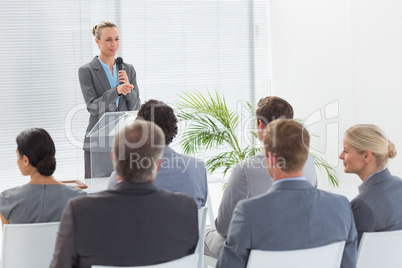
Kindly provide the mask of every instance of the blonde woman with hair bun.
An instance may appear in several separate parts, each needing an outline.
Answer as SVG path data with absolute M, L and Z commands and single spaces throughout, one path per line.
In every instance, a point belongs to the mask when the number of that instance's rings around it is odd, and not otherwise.
M 110 157 L 110 152 L 106 150 L 96 150 L 91 148 L 90 141 L 87 135 L 105 112 L 130 111 L 138 110 L 140 104 L 139 91 L 136 78 L 136 72 L 133 65 L 122 62 L 116 65 L 116 57 L 120 44 L 120 35 L 118 27 L 112 22 L 108 21 L 102 21 L 93 27 L 92 34 L 95 38 L 95 42 L 98 46 L 100 51 L 99 56 L 95 56 L 92 61 L 79 68 L 79 80 L 82 92 L 90 117 L 84 140 L 85 178 L 96 177 L 108 177 L 113 170 L 113 166 Z M 92 163 L 97 164 L 95 168 L 91 167 L 91 157 Z M 122 66 L 122 70 L 118 70 L 118 65 Z
M 395 157 L 397 153 L 394 144 L 388 139 L 383 131 L 375 125 L 367 124 L 354 125 L 346 131 L 343 143 L 344 147 L 340 157 L 343 161 L 345 173 L 356 173 L 363 182 L 359 187 L 359 194 L 351 203 L 352 208 L 359 237 L 359 242 L 364 232 L 373 232 L 397 230 L 402 230 L 402 179 L 392 175 L 386 166 L 388 159 Z

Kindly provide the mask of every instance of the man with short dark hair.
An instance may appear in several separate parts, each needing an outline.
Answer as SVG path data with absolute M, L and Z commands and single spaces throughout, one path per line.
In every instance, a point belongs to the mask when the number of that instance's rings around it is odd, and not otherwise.
M 173 140 L 177 134 L 178 130 L 177 125 L 177 119 L 172 108 L 166 104 L 160 101 L 151 99 L 142 105 L 139 110 L 136 118 L 153 122 L 161 128 L 165 137 L 165 148 L 162 157 L 161 167 L 157 176 L 153 184 L 159 189 L 165 189 L 174 192 L 180 192 L 185 193 L 193 197 L 196 202 L 198 208 L 205 206 L 208 192 L 207 177 L 205 165 L 203 161 L 194 157 L 178 153 L 172 149 L 169 145 Z M 116 174 L 114 171 L 110 178 L 108 189 L 113 189 L 116 183 Z
M 303 175 L 303 167 L 307 158 L 310 140 L 308 131 L 299 123 L 290 119 L 277 119 L 269 124 L 264 132 L 264 155 L 268 172 L 274 181 L 267 193 L 247 200 L 240 201 L 236 207 L 230 225 L 227 239 L 218 259 L 217 268 L 246 268 L 251 249 L 276 251 L 304 249 L 318 247 L 341 241 L 346 241 L 341 264 L 341 268 L 351 268 L 356 266 L 357 240 L 357 233 L 351 208 L 346 197 L 319 190 L 312 186 Z
M 225 188 L 217 216 L 215 222 L 216 229 L 211 228 L 206 231 L 205 244 L 205 254 L 217 258 L 225 241 L 234 209 L 238 202 L 244 199 L 254 197 L 267 192 L 273 181 L 272 177 L 268 174 L 264 160 L 263 151 L 235 165 L 228 180 L 226 188 Z M 256 111 L 257 131 L 258 138 L 261 142 L 263 138 L 263 131 L 268 123 L 278 118 L 285 118 L 292 119 L 294 115 L 292 106 L 285 100 L 278 97 L 270 96 L 261 99 L 258 103 Z M 317 186 L 317 178 L 313 156 L 309 153 L 307 160 L 303 168 L 303 173 L 306 178 L 313 186 Z
M 170 261 L 194 253 L 198 240 L 198 214 L 197 207 L 193 199 L 189 196 L 164 190 L 158 190 L 152 183 L 157 173 L 161 163 L 161 158 L 165 145 L 165 139 L 162 130 L 154 123 L 142 120 L 138 120 L 120 131 L 115 138 L 113 154 L 113 162 L 119 182 L 114 189 L 94 194 L 84 198 L 73 199 L 68 203 L 61 220 L 54 256 L 51 264 L 52 268 L 76 267 L 89 268 L 93 265 L 140 266 L 155 264 Z

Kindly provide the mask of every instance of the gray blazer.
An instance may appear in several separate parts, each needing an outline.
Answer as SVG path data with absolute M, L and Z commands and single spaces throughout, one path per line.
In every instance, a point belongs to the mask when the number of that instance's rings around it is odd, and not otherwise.
M 384 169 L 365 180 L 359 187 L 359 195 L 351 201 L 353 211 L 357 230 L 360 242 L 361 237 L 364 232 L 374 232 L 398 230 L 402 230 L 402 182 L 400 178 L 391 175 L 388 169 Z
M 111 88 L 105 72 L 101 64 L 96 55 L 93 60 L 79 68 L 78 74 L 82 93 L 88 110 L 90 114 L 89 123 L 86 132 L 84 142 L 84 150 L 89 151 L 89 139 L 87 135 L 105 112 L 128 111 L 138 110 L 140 105 L 139 92 L 136 80 L 136 73 L 133 66 L 130 64 L 124 63 L 123 65 L 131 84 L 135 86 L 129 94 L 120 96 L 117 94 L 116 87 Z M 117 108 L 115 102 L 119 97 L 119 104 Z
M 227 239 L 218 259 L 217 268 L 245 268 L 248 261 L 250 250 L 254 249 L 265 250 L 292 250 L 316 247 L 339 241 L 346 241 L 341 266 L 343 268 L 354 268 L 356 263 L 357 243 L 357 234 L 351 208 L 348 201 L 345 197 L 329 193 L 315 188 L 306 181 L 284 181 L 273 185 L 267 193 L 261 196 L 241 201 L 237 205 L 230 225 Z
M 199 159 L 189 156 L 177 153 L 171 147 L 166 146 L 163 153 L 161 166 L 153 184 L 159 189 L 163 189 L 175 192 L 179 192 L 187 194 L 193 197 L 196 203 L 198 208 L 205 206 L 208 192 L 207 175 L 204 162 Z M 110 177 L 108 189 L 113 189 L 116 184 L 117 175 L 114 171 Z
M 177 194 L 163 190 L 157 190 L 151 182 L 137 184 L 125 181 L 117 185 L 115 189 L 94 194 L 89 196 L 72 199 L 68 204 L 62 216 L 53 259 L 50 266 L 54 268 L 69 268 L 74 267 L 89 268 L 93 265 L 139 266 L 154 264 L 173 260 L 194 253 L 198 240 L 198 214 L 196 204 L 192 198 L 183 194 Z
M 216 229 L 210 229 L 206 231 L 205 246 L 205 250 L 206 254 L 217 258 L 218 257 L 228 232 L 229 226 L 235 207 L 239 201 L 260 195 L 266 193 L 272 184 L 273 180 L 268 173 L 265 163 L 263 153 L 261 152 L 256 155 L 238 163 L 233 169 L 229 178 L 219 207 L 218 214 L 215 221 Z M 313 186 L 317 186 L 317 176 L 313 156 L 309 154 L 303 169 L 303 175 Z

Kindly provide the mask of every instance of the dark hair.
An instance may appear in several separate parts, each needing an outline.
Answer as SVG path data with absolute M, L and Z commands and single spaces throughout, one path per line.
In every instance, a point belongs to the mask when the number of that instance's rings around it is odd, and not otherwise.
M 178 122 L 173 110 L 171 107 L 161 101 L 151 99 L 145 103 L 141 106 L 138 112 L 137 119 L 141 119 L 153 122 L 161 128 L 165 136 L 165 144 L 168 145 L 172 142 L 173 138 L 177 135 L 178 130 L 177 123 Z
M 43 129 L 39 128 L 33 128 L 26 130 L 22 131 L 16 138 L 17 145 L 17 149 L 21 157 L 25 155 L 29 160 L 30 164 L 37 169 L 39 173 L 43 175 L 48 176 L 52 175 L 55 170 L 56 166 L 55 153 L 55 146 L 53 141 L 51 137 L 48 132 Z
M 293 119 L 294 114 L 292 106 L 285 100 L 281 98 L 273 96 L 268 96 L 270 97 L 261 98 L 257 105 L 256 113 L 257 121 L 258 125 L 258 120 L 262 120 L 266 126 L 272 121 L 279 118 Z

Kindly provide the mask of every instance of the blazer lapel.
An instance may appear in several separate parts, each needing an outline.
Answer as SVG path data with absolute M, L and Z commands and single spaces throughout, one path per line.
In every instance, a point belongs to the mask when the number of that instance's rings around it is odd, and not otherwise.
M 99 61 L 98 56 L 95 56 L 91 63 L 91 67 L 93 68 L 96 75 L 98 79 L 104 88 L 105 91 L 111 88 L 110 85 L 110 84 L 104 70 L 100 62 Z

